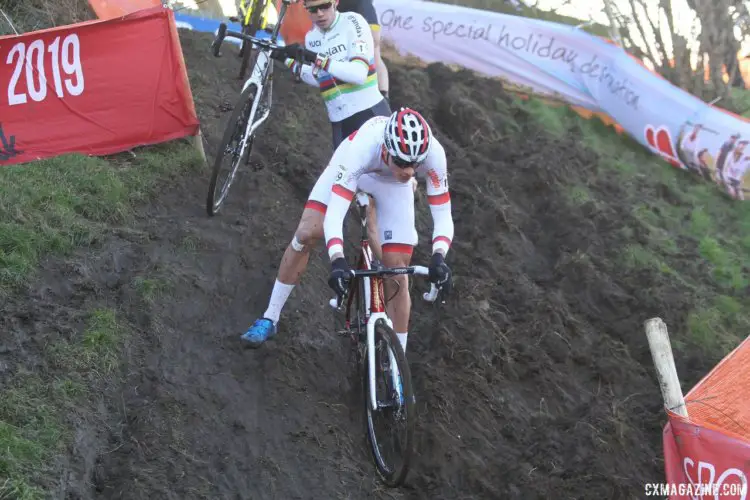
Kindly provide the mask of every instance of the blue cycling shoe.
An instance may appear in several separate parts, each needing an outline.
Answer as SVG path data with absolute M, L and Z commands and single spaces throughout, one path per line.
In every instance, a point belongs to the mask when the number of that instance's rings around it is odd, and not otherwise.
M 252 326 L 241 336 L 241 340 L 245 341 L 250 347 L 256 348 L 258 347 L 267 340 L 275 336 L 277 332 L 276 326 L 270 319 L 264 318 L 260 318 L 254 322 Z

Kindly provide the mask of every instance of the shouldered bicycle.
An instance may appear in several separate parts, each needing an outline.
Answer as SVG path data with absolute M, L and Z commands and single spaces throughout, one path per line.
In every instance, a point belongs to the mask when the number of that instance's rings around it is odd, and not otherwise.
M 228 191 L 240 165 L 249 163 L 254 137 L 259 127 L 263 124 L 270 114 L 272 99 L 273 69 L 274 65 L 270 55 L 272 51 L 281 47 L 277 42 L 278 32 L 289 5 L 299 0 L 283 0 L 278 21 L 274 27 L 269 40 L 260 39 L 245 33 L 228 30 L 226 23 L 221 23 L 216 36 L 211 45 L 214 57 L 221 57 L 220 48 L 225 37 L 233 37 L 258 47 L 257 56 L 250 74 L 227 122 L 214 162 L 206 203 L 206 209 L 209 217 L 217 214 L 226 198 Z M 227 155 L 232 159 L 231 164 L 225 177 L 219 183 L 219 175 L 223 172 L 224 160 Z M 295 74 L 296 80 L 300 80 L 299 69 Z
M 368 240 L 367 221 L 368 195 L 358 191 L 356 197 L 362 228 L 357 266 L 352 272 L 352 277 L 344 297 L 333 297 L 329 302 L 330 306 L 340 312 L 344 311 L 344 327 L 336 333 L 350 338 L 356 350 L 357 367 L 361 376 L 367 436 L 376 469 L 384 483 L 389 486 L 397 486 L 403 483 L 408 472 L 413 448 L 413 433 L 415 416 L 415 402 L 409 366 L 391 321 L 386 312 L 383 279 L 400 274 L 428 276 L 428 267 L 417 265 L 393 268 L 385 267 L 374 259 Z M 383 447 L 386 437 L 376 430 L 376 420 L 378 416 L 392 417 L 395 425 L 404 424 L 405 430 L 403 439 L 394 446 L 397 456 L 392 464 L 384 455 Z M 433 283 L 430 291 L 423 294 L 423 299 L 434 303 L 441 292 Z

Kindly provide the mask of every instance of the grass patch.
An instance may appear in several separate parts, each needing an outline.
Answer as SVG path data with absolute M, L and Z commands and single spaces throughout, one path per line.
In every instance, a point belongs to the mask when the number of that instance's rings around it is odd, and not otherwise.
M 568 189 L 567 194 L 568 201 L 574 206 L 578 206 L 583 205 L 594 200 L 592 194 L 586 186 L 578 185 L 573 185 Z
M 168 293 L 171 289 L 171 285 L 165 278 L 153 277 L 150 278 L 139 276 L 134 279 L 133 284 L 134 287 L 141 298 L 148 302 L 152 302 Z
M 738 300 L 730 296 L 720 295 L 715 297 L 710 304 L 697 308 L 688 315 L 688 329 L 692 341 L 708 351 L 714 351 L 728 352 L 736 347 L 744 338 L 750 324 L 750 315 L 746 312 L 747 308 Z
M 66 425 L 66 412 L 80 405 L 89 394 L 89 387 L 93 378 L 110 376 L 119 364 L 119 354 L 126 331 L 111 309 L 95 309 L 89 313 L 83 331 L 75 339 L 58 341 L 48 346 L 44 355 L 53 362 L 41 373 L 18 372 L 3 391 L 3 397 L 0 403 L 0 448 L 3 452 L 0 456 L 0 499 L 18 499 L 31 500 L 47 498 L 48 493 L 44 489 L 45 477 L 54 473 L 50 464 L 56 453 L 62 452 L 72 436 L 72 430 Z
M 585 169 L 577 178 L 570 178 L 564 192 L 572 208 L 596 199 L 602 208 L 608 199 L 599 190 L 603 183 L 619 184 L 617 204 L 630 207 L 627 220 L 616 232 L 622 245 L 611 249 L 620 256 L 612 264 L 611 274 L 626 281 L 632 275 L 637 287 L 642 285 L 644 272 L 652 276 L 650 280 L 672 293 L 680 293 L 690 309 L 682 316 L 686 326 L 680 330 L 672 330 L 677 349 L 696 348 L 717 361 L 737 345 L 750 325 L 750 300 L 750 204 L 729 199 L 719 187 L 689 172 L 681 171 L 664 162 L 626 135 L 618 135 L 597 119 L 585 120 L 567 107 L 546 106 L 542 100 L 531 98 L 515 104 L 554 136 L 571 135 L 599 156 L 598 168 Z
M 77 247 L 92 243 L 107 225 L 124 223 L 129 217 L 134 204 L 143 200 L 158 179 L 171 171 L 200 168 L 201 161 L 194 149 L 179 141 L 137 151 L 135 157 L 126 162 L 114 163 L 101 158 L 78 155 L 68 155 L 23 165 L 0 168 L 0 292 L 5 292 L 25 282 L 43 255 L 51 253 L 65 255 Z
M 120 155 L 110 160 L 73 154 L 28 164 L 0 168 L 0 295 L 12 293 L 32 277 L 40 259 L 47 254 L 67 255 L 77 247 L 94 243 L 109 227 L 126 223 L 132 218 L 134 206 L 143 201 L 153 192 L 159 180 L 203 167 L 203 162 L 193 147 L 180 140 Z M 72 437 L 72 429 L 66 419 L 69 412 L 84 407 L 91 396 L 94 385 L 112 376 L 119 366 L 122 344 L 129 330 L 111 309 L 95 309 L 88 314 L 79 334 L 70 339 L 55 339 L 43 349 L 41 367 L 30 373 L 19 366 L 3 389 L 0 410 L 0 500 L 49 498 L 50 483 L 55 481 L 54 458 L 65 450 Z M 144 279 L 135 285 L 145 298 L 153 298 L 165 288 L 158 279 Z

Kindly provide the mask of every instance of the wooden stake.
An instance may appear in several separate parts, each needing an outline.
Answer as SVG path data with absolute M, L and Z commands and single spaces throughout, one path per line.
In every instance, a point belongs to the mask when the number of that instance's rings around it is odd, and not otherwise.
M 657 372 L 660 387 L 666 408 L 685 418 L 689 418 L 675 365 L 667 328 L 663 320 L 659 317 L 649 319 L 645 323 L 646 334 L 648 339 L 653 361 Z
M 197 134 L 193 138 L 194 144 L 199 153 L 203 159 L 204 163 L 207 163 L 207 160 L 203 143 L 202 136 L 202 132 L 199 126 Z

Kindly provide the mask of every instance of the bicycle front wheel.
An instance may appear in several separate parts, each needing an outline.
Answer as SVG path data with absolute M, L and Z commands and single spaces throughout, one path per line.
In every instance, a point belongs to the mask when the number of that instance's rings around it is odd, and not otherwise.
M 229 118 L 223 135 L 221 144 L 217 152 L 210 181 L 206 204 L 208 216 L 214 216 L 220 209 L 227 196 L 230 187 L 240 165 L 246 162 L 252 150 L 254 135 L 250 135 L 243 144 L 243 138 L 249 122 L 251 121 L 252 107 L 257 94 L 257 84 L 251 83 L 243 90 Z M 230 159 L 229 167 L 226 169 L 225 160 Z
M 363 380 L 367 435 L 375 465 L 379 475 L 385 484 L 392 487 L 402 484 L 408 472 L 412 455 L 415 406 L 410 370 L 400 343 L 395 333 L 382 319 L 375 324 L 375 383 L 377 410 L 373 411 L 370 404 L 370 388 L 366 354 L 364 358 Z M 394 375 L 394 362 L 399 376 Z

